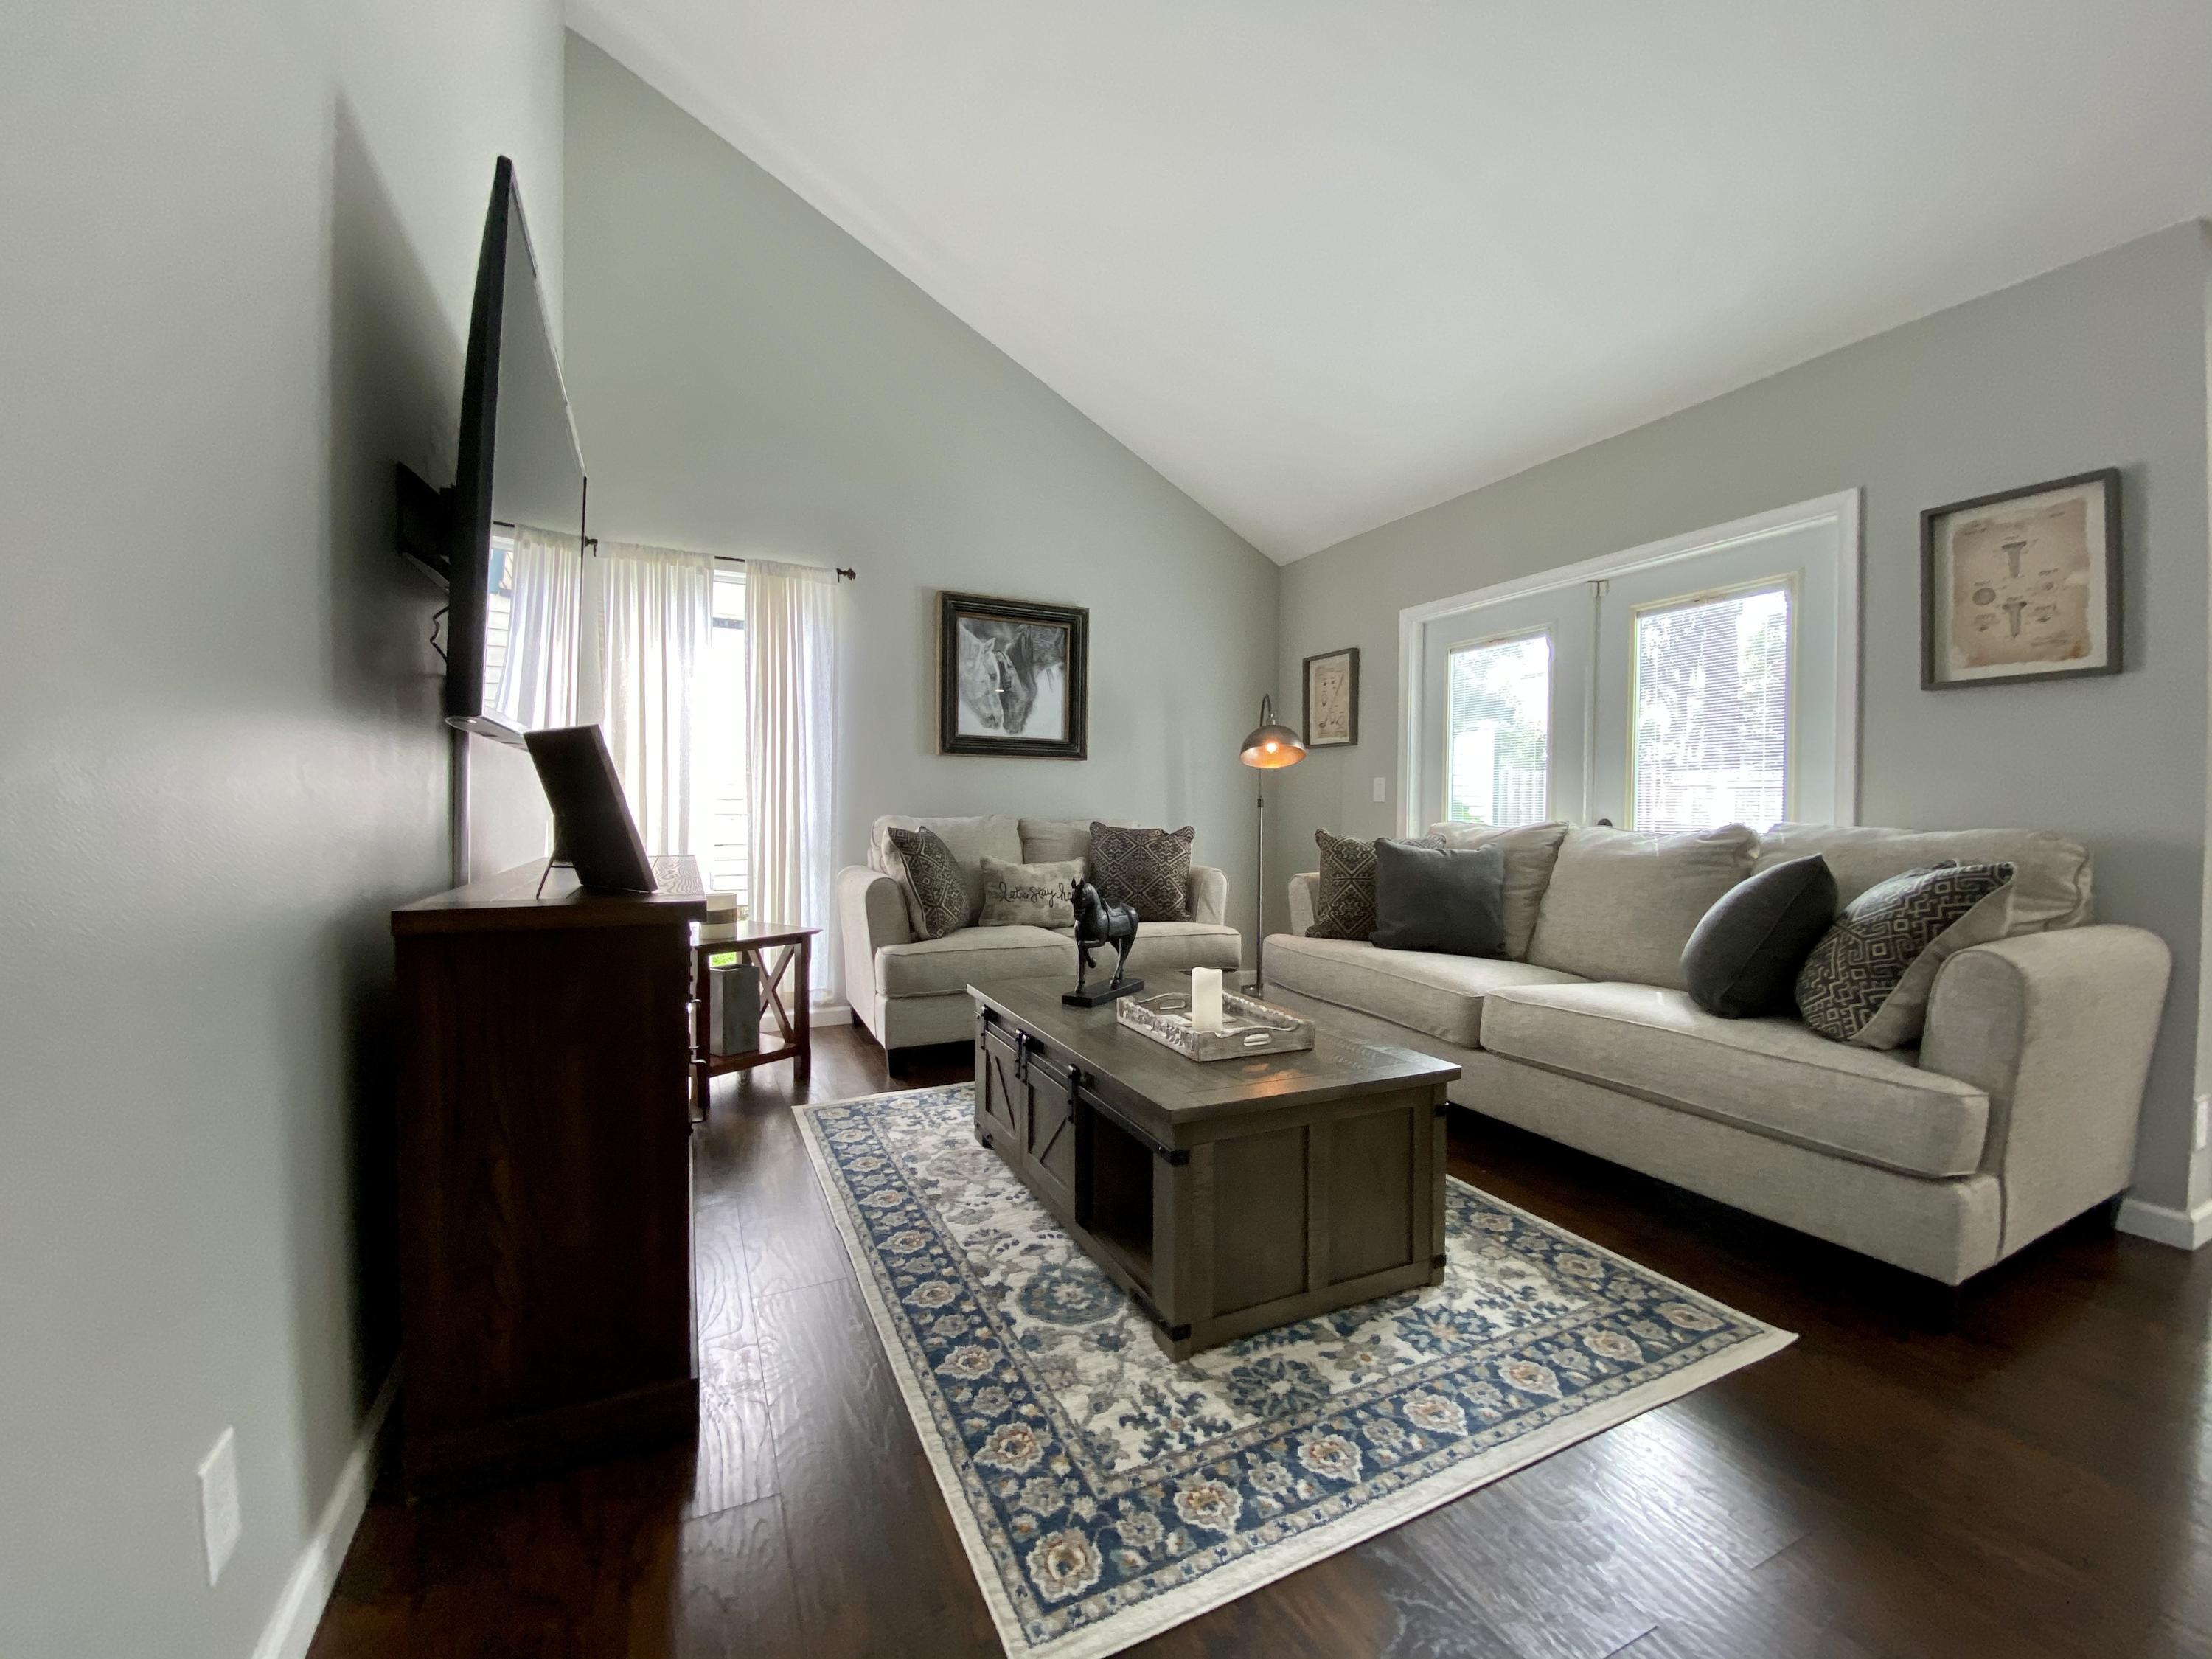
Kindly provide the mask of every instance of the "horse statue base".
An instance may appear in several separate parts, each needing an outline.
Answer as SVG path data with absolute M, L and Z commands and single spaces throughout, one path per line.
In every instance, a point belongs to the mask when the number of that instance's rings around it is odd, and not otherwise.
M 1063 994 L 1062 1002 L 1067 1006 L 1096 1008 L 1143 990 L 1143 981 L 1125 976 L 1127 959 L 1139 925 L 1133 907 L 1104 902 L 1093 883 L 1079 879 L 1072 884 L 1071 896 L 1076 915 L 1075 938 L 1079 954 L 1079 977 L 1076 989 Z M 1093 966 L 1091 951 L 1096 946 L 1110 946 L 1115 951 L 1115 972 L 1109 982 L 1095 988 L 1086 986 L 1087 971 Z
M 1089 1008 L 1102 1006 L 1121 998 L 1142 992 L 1145 988 L 1142 980 L 1130 978 L 1109 981 L 1103 985 L 1063 994 L 1062 1000 L 1065 1005 Z

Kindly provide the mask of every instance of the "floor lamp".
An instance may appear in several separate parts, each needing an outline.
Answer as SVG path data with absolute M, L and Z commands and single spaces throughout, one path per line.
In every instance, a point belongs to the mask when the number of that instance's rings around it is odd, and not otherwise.
M 1306 750 L 1297 733 L 1274 720 L 1271 696 L 1262 696 L 1259 724 L 1244 739 L 1239 757 L 1244 764 L 1261 772 L 1256 804 L 1258 815 L 1255 933 L 1255 976 L 1250 989 L 1256 994 L 1264 988 L 1262 957 L 1265 889 L 1265 772 L 1293 765 L 1305 757 Z

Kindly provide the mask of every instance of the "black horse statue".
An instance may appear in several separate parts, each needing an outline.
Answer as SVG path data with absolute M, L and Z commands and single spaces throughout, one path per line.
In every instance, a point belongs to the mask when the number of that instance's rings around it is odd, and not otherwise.
M 1071 897 L 1075 914 L 1075 938 L 1079 952 L 1079 981 L 1075 991 L 1063 995 L 1065 1004 L 1094 1008 L 1116 998 L 1143 990 L 1142 981 L 1125 979 L 1126 963 L 1140 924 L 1133 906 L 1106 903 L 1094 884 L 1079 878 L 1072 884 Z M 1106 986 L 1095 989 L 1085 989 L 1085 973 L 1095 965 L 1091 956 L 1093 947 L 1111 945 L 1116 952 L 1114 976 Z

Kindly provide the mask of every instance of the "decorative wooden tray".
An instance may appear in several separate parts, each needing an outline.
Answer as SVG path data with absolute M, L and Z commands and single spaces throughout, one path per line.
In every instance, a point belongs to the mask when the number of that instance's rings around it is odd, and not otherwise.
M 1116 1022 L 1194 1060 L 1207 1061 L 1311 1049 L 1315 1041 L 1314 1024 L 1289 1012 L 1226 989 L 1223 992 L 1224 1030 L 1218 1033 L 1200 1032 L 1191 1024 L 1189 994 L 1180 991 L 1146 998 L 1125 997 L 1116 1002 Z

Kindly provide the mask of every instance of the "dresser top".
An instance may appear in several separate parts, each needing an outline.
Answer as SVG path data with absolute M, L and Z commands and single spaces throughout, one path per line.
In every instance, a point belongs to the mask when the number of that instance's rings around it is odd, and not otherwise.
M 649 895 L 611 895 L 583 891 L 572 871 L 562 866 L 549 873 L 542 859 L 416 902 L 391 912 L 393 934 L 685 925 L 705 919 L 708 908 L 693 859 L 681 854 L 673 860 L 685 879 L 664 881 L 663 890 Z M 656 868 L 672 861 L 656 859 Z M 542 896 L 537 890 L 544 877 Z

